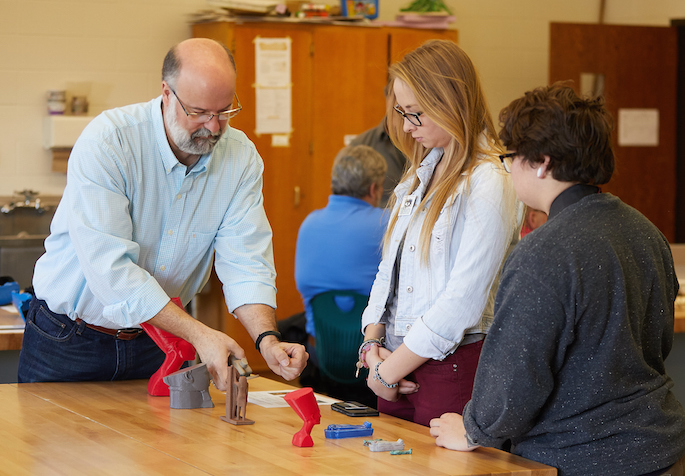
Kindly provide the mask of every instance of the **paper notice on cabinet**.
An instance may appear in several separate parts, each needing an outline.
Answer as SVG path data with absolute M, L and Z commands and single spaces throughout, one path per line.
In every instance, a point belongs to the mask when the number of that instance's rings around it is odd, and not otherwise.
M 290 134 L 292 130 L 291 98 L 291 91 L 290 87 L 284 88 L 266 88 L 256 87 L 256 132 L 259 134 Z
M 659 146 L 659 109 L 619 109 L 618 114 L 618 146 Z
M 256 130 L 257 134 L 267 133 L 288 134 L 292 131 L 292 117 L 291 38 L 258 38 L 254 40 L 255 46 Z

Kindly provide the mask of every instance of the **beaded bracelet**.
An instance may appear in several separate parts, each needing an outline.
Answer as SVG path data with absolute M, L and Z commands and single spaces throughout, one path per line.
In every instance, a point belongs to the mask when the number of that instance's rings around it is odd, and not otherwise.
M 368 368 L 368 364 L 366 363 L 365 356 L 369 349 L 374 345 L 384 346 L 385 341 L 385 337 L 382 337 L 378 339 L 369 339 L 364 341 L 360 346 L 358 352 L 358 360 L 356 364 L 356 369 L 355 378 L 358 378 L 359 372 L 362 368 Z
M 390 384 L 389 384 L 383 380 L 378 371 L 379 367 L 383 361 L 379 361 L 376 365 L 374 371 L 374 379 L 379 381 L 381 384 L 387 388 L 394 388 L 398 386 L 398 383 Z
M 368 339 L 363 342 L 362 343 L 359 348 L 358 351 L 359 360 L 365 363 L 364 354 L 374 345 L 378 345 L 383 347 L 385 342 L 385 338 L 381 337 L 380 339 Z M 369 368 L 366 364 L 364 368 Z

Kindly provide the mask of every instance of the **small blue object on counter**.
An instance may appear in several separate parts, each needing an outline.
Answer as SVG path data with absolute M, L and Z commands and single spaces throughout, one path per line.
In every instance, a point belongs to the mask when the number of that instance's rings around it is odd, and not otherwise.
M 11 282 L 6 282 L 0 286 L 0 305 L 6 305 L 12 303 L 12 293 L 14 292 L 18 293 L 20 290 L 19 284 L 15 281 L 9 281 Z
M 373 432 L 372 424 L 366 420 L 362 425 L 341 425 L 331 424 L 324 431 L 325 437 L 331 439 L 336 439 L 356 437 L 365 437 L 372 436 Z
M 31 300 L 33 298 L 33 294 L 28 293 L 11 292 L 11 300 L 17 310 L 24 321 L 26 320 L 26 315 L 28 312 Z

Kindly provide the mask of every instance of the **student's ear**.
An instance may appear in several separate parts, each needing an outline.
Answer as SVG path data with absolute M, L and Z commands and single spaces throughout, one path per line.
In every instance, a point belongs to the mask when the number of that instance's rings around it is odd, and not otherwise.
M 383 192 L 383 187 L 381 183 L 372 183 L 369 190 L 369 195 L 374 203 L 377 208 L 380 204 Z
M 544 162 L 539 165 L 536 174 L 538 178 L 544 179 L 546 176 L 548 172 L 548 166 L 550 161 L 550 157 L 547 155 L 544 156 Z

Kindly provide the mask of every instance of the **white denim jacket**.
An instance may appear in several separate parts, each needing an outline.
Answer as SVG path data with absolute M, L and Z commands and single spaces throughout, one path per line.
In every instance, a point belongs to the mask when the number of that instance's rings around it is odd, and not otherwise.
M 466 334 L 487 333 L 492 323 L 494 301 L 499 275 L 504 259 L 518 241 L 521 213 L 521 206 L 516 197 L 510 175 L 500 166 L 487 161 L 475 167 L 469 180 L 462 181 L 454 195 L 448 198 L 432 231 L 428 265 L 422 262 L 419 236 L 426 214 L 425 207 L 420 206 L 434 170 L 444 151 L 437 147 L 427 155 L 417 170 L 420 186 L 408 196 L 411 179 L 400 184 L 394 189 L 397 199 L 395 209 L 414 200 L 410 214 L 398 216 L 389 245 L 386 249 L 372 288 L 368 305 L 362 316 L 362 331 L 370 324 L 387 324 L 389 301 L 396 289 L 397 303 L 394 329 L 386 329 L 386 335 L 392 332 L 399 336 L 404 336 L 404 344 L 413 352 L 422 357 L 442 360 L 455 351 Z M 398 282 L 394 283 L 398 249 L 404 236 Z

